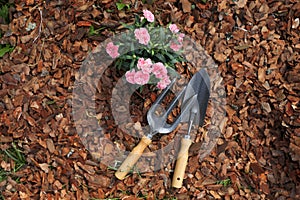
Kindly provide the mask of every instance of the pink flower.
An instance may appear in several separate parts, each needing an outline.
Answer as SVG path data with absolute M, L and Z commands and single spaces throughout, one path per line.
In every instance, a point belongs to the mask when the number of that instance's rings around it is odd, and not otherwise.
M 118 50 L 119 46 L 115 45 L 111 42 L 109 42 L 106 47 L 106 52 L 113 58 L 117 58 L 120 54 L 119 55 Z
M 135 80 L 134 77 L 136 73 L 134 69 L 131 71 L 127 71 L 125 74 L 126 79 L 129 83 L 134 84 L 135 84 Z
M 181 33 L 178 35 L 178 41 L 179 43 L 183 42 L 183 38 L 185 37 L 185 34 Z
M 167 76 L 167 70 L 165 66 L 160 62 L 153 64 L 152 67 L 152 72 L 155 76 L 157 78 L 161 79 Z
M 134 76 L 134 81 L 136 84 L 143 85 L 148 83 L 150 78 L 150 75 L 148 73 L 144 73 L 141 71 L 137 71 Z
M 150 36 L 147 29 L 145 28 L 140 28 L 138 29 L 137 29 L 134 31 L 136 39 L 138 39 L 140 44 L 148 45 L 146 44 L 148 44 L 150 40 Z
M 148 22 L 154 22 L 154 16 L 151 11 L 147 10 L 143 10 L 143 14 L 145 18 L 146 18 Z
M 178 51 L 182 48 L 183 44 L 182 46 L 183 39 L 185 36 L 185 34 L 181 33 L 177 35 L 177 41 L 173 40 L 170 42 L 170 48 L 175 51 Z
M 171 24 L 170 23 L 169 28 L 172 33 L 176 33 L 180 31 L 179 30 L 176 24 Z
M 158 82 L 157 84 L 157 88 L 162 89 L 166 88 L 171 82 L 168 76 L 165 77 Z
M 149 73 L 148 74 L 152 72 L 152 62 L 150 58 L 146 59 L 146 60 L 143 58 L 139 58 L 137 65 L 137 68 L 142 70 L 144 74 L 145 73 Z
M 170 44 L 170 48 L 175 51 L 179 51 L 181 49 L 182 45 L 182 43 L 178 42 L 171 41 Z

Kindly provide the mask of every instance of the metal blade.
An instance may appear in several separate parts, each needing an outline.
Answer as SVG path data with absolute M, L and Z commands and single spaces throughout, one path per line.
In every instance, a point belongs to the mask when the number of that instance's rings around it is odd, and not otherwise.
M 203 125 L 209 98 L 210 94 L 210 80 L 206 70 L 202 69 L 197 72 L 197 73 L 193 75 L 192 79 L 189 82 L 185 90 L 185 92 L 182 104 L 182 109 L 183 113 L 181 113 L 181 122 L 186 122 L 190 120 L 190 116 L 192 112 L 196 112 L 196 116 L 194 118 L 194 124 L 201 126 Z M 192 105 L 187 108 L 187 103 L 189 99 L 195 97 L 193 96 L 197 95 L 197 99 Z

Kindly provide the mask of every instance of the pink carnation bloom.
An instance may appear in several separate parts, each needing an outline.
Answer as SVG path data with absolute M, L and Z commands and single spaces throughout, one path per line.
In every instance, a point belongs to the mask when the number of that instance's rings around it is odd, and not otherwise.
M 146 59 L 146 60 L 143 58 L 139 58 L 137 65 L 137 68 L 142 70 L 144 74 L 145 73 L 149 73 L 148 74 L 152 72 L 152 62 L 150 58 Z
M 172 41 L 170 43 L 170 48 L 175 51 L 179 51 L 181 49 L 182 45 L 183 44 L 179 42 L 179 43 Z
M 150 40 L 150 36 L 147 29 L 145 28 L 140 28 L 138 29 L 137 29 L 134 31 L 136 39 L 138 39 L 140 44 L 148 45 L 146 44 L 148 44 Z
M 157 88 L 162 89 L 166 88 L 171 82 L 168 76 L 165 77 L 158 82 L 157 84 Z
M 147 10 L 143 10 L 143 14 L 145 18 L 146 18 L 148 22 L 154 22 L 154 16 L 151 11 Z
M 181 42 L 179 43 L 183 42 L 183 38 L 185 37 L 185 34 L 181 33 L 178 35 L 178 42 Z
M 127 71 L 125 74 L 126 79 L 129 83 L 134 84 L 135 84 L 135 80 L 134 77 L 136 73 L 134 69 L 131 71 Z
M 155 76 L 157 78 L 161 79 L 167 76 L 167 70 L 165 66 L 160 62 L 153 64 L 152 67 L 152 72 Z
M 109 42 L 106 47 L 106 52 L 113 58 L 117 58 L 120 54 L 118 52 L 118 48 L 120 48 L 116 45 L 115 45 L 111 42 Z
M 141 71 L 137 71 L 134 76 L 134 81 L 136 84 L 143 85 L 147 84 L 149 82 L 150 76 L 148 73 L 144 73 Z
M 176 24 L 171 24 L 170 23 L 169 28 L 172 33 L 176 33 L 180 31 L 179 30 Z

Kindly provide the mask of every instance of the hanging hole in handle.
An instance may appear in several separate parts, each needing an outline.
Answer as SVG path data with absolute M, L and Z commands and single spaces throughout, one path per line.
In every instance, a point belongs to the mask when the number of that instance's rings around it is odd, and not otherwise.
M 180 178 L 180 177 L 178 177 L 177 179 L 179 182 Z

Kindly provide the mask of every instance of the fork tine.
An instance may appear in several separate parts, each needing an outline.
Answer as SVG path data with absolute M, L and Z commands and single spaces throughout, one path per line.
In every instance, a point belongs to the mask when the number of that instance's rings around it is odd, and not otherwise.
M 163 91 L 155 101 L 149 110 L 148 113 L 153 113 L 156 109 L 157 107 L 162 101 L 170 90 L 170 89 L 174 84 L 176 80 L 175 77 L 171 82 Z
M 185 91 L 185 86 L 180 92 L 171 102 L 165 112 L 162 118 L 167 118 L 167 117 L 173 109 L 178 103 L 181 98 L 183 95 Z
M 183 110 L 181 110 L 181 113 L 179 115 L 172 124 L 171 123 L 169 127 L 168 127 L 169 129 L 176 128 L 181 121 L 181 118 L 183 117 L 181 117 L 183 113 L 188 112 L 189 112 L 189 111 L 195 102 L 195 100 L 197 97 L 197 95 L 192 96 L 190 99 L 188 99 L 185 105 L 184 106 Z
M 192 107 L 195 102 L 195 100 L 197 97 L 197 95 L 192 96 L 190 99 L 188 99 L 183 108 L 183 109 L 179 115 L 172 124 L 165 123 L 165 125 L 159 129 L 159 132 L 162 133 L 168 133 L 172 131 L 178 126 L 182 119 L 182 114 L 185 112 L 189 112 L 189 111 Z M 161 120 L 163 120 L 162 117 Z
M 181 92 L 180 90 L 180 93 L 174 98 L 172 100 L 168 107 L 161 116 L 157 116 L 154 111 L 158 107 L 159 103 L 158 103 L 152 107 L 154 107 L 154 109 L 148 110 L 151 112 L 148 112 L 149 117 L 150 117 L 154 120 L 158 121 L 158 120 L 162 121 L 166 121 L 167 118 L 170 113 L 177 104 L 182 97 L 184 93 L 185 89 L 185 86 Z M 166 123 L 164 124 L 167 126 L 171 126 Z

